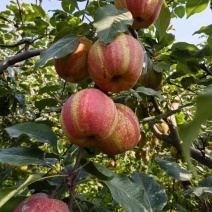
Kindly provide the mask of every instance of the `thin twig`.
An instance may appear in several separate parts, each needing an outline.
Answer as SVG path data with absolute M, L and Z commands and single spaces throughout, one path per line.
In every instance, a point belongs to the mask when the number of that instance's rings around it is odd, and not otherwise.
M 20 17 L 21 22 L 23 25 L 22 11 L 23 13 L 22 8 L 22 3 L 20 1 L 22 0 L 16 0 L 16 1 L 18 5 Z
M 167 118 L 172 115 L 173 115 L 178 112 L 179 112 L 184 108 L 192 105 L 192 103 L 188 103 L 188 104 L 181 106 L 177 109 L 168 111 L 169 112 L 160 113 L 160 114 L 156 116 L 152 116 L 148 117 L 145 118 L 140 121 L 141 124 L 145 124 L 151 122 L 157 122 L 162 119 Z
M 211 71 L 206 67 L 205 63 L 201 63 L 200 66 L 201 69 L 206 72 L 206 75 L 212 75 L 212 71 Z
M 89 0 L 86 1 L 85 9 L 86 9 L 89 3 Z M 85 17 L 85 13 L 84 13 L 82 18 L 82 22 L 86 16 Z
M 25 39 L 23 40 L 22 40 L 14 44 L 0 44 L 0 47 L 5 48 L 13 48 L 26 43 L 31 41 L 27 40 L 29 39 Z
M 68 180 L 69 190 L 69 207 L 70 211 L 73 211 L 74 206 L 74 202 L 75 190 L 77 184 L 76 183 L 77 179 L 80 169 L 80 163 L 83 150 L 84 149 L 79 147 L 78 153 L 77 155 L 75 164 L 73 170 L 70 174 L 67 180 Z
M 182 153 L 182 145 L 181 147 L 182 142 L 178 130 L 178 128 L 173 124 L 171 119 L 168 119 L 164 118 L 164 122 L 165 120 L 169 127 L 169 134 L 162 134 L 156 127 L 154 122 L 150 122 L 149 125 L 152 131 L 157 138 L 165 142 L 170 144 L 176 148 L 179 153 Z M 190 153 L 192 158 L 204 165 L 210 168 L 212 168 L 212 157 L 211 157 L 208 155 L 203 155 L 201 151 L 193 147 L 190 147 Z M 157 107 L 157 104 L 155 104 L 153 105 Z M 159 109 L 158 107 L 157 112 Z

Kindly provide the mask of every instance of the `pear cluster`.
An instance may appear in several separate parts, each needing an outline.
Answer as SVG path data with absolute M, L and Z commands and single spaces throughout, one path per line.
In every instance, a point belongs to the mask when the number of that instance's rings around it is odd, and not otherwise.
M 59 76 L 69 82 L 75 83 L 79 83 L 90 77 L 98 88 L 90 88 L 84 89 L 76 93 L 69 97 L 63 106 L 61 113 L 61 125 L 64 133 L 71 142 L 81 147 L 88 147 L 93 146 L 98 148 L 104 153 L 111 155 L 116 155 L 131 149 L 137 145 L 140 139 L 140 127 L 139 122 L 134 112 L 126 105 L 114 103 L 114 102 L 107 93 L 109 92 L 118 93 L 134 87 L 137 82 L 141 82 L 142 71 L 144 59 L 144 53 L 139 41 L 130 35 L 123 33 L 118 33 L 115 39 L 107 45 L 98 40 L 93 44 L 86 38 L 81 36 L 79 46 L 74 52 L 62 58 L 53 59 L 55 69 Z M 117 9 L 126 8 L 132 13 L 134 20 L 132 27 L 136 30 L 150 26 L 158 17 L 163 1 L 161 0 L 116 0 L 115 5 Z
M 136 116 L 132 110 L 128 107 L 122 104 L 114 103 L 113 100 L 101 91 L 95 88 L 88 88 L 80 91 L 70 97 L 65 103 L 62 109 L 61 118 L 62 128 L 65 134 L 72 143 L 82 147 L 87 147 L 94 146 L 100 149 L 103 153 L 111 155 L 119 154 L 131 149 L 136 146 L 140 139 L 140 129 L 139 122 Z
M 132 110 L 128 107 L 122 104 L 117 104 L 105 93 L 110 92 L 117 93 L 131 88 L 137 83 L 142 72 L 144 54 L 141 45 L 136 39 L 129 35 L 124 33 L 119 33 L 114 41 L 106 45 L 98 40 L 93 44 L 84 37 L 80 39 L 80 44 L 74 52 L 63 58 L 54 59 L 53 63 L 59 76 L 67 81 L 74 83 L 78 83 L 90 77 L 100 89 L 94 88 L 90 88 L 84 89 L 76 93 L 69 97 L 63 106 L 61 113 L 61 125 L 64 133 L 71 142 L 81 147 L 88 147 L 92 146 L 96 147 L 106 154 L 113 155 L 119 154 L 131 149 L 136 146 L 140 139 L 140 128 L 138 119 Z

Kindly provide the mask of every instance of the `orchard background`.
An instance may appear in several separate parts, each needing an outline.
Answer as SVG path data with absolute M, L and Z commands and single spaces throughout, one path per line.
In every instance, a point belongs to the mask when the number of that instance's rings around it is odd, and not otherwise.
M 134 30 L 130 27 L 133 18 L 129 15 L 123 15 L 123 11 L 116 9 L 112 0 L 103 1 L 67 0 L 61 0 L 61 9 L 54 10 L 49 13 L 42 8 L 42 0 L 36 0 L 34 4 L 27 4 L 21 1 L 11 1 L 6 10 L 0 12 L 0 148 L 0 211 L 10 212 L 27 197 L 35 193 L 42 192 L 67 203 L 71 211 L 206 211 L 212 211 L 211 195 L 212 191 L 212 119 L 212 25 L 203 26 L 197 31 L 192 33 L 200 35 L 204 41 L 196 45 L 185 42 L 176 42 L 173 28 L 170 24 L 170 20 L 175 17 L 180 18 L 194 16 L 212 5 L 209 0 L 194 0 L 164 1 L 159 17 L 155 23 L 146 29 Z M 115 156 L 109 156 L 94 148 L 80 148 L 70 143 L 61 129 L 60 118 L 61 108 L 68 97 L 82 89 L 95 87 L 94 82 L 89 78 L 80 83 L 72 83 L 66 82 L 57 75 L 52 62 L 52 58 L 64 56 L 74 51 L 78 47 L 78 42 L 73 42 L 79 37 L 85 36 L 94 43 L 98 39 L 107 42 L 113 41 L 119 32 L 125 32 L 139 40 L 145 52 L 143 74 L 149 72 L 153 69 L 157 72 L 162 74 L 163 81 L 156 90 L 149 87 L 143 87 L 139 82 L 132 89 L 117 93 L 108 94 L 114 101 L 127 105 L 135 112 L 139 120 L 141 128 L 141 139 L 139 143 L 134 149 Z M 85 3 L 85 8 L 78 7 L 81 2 Z

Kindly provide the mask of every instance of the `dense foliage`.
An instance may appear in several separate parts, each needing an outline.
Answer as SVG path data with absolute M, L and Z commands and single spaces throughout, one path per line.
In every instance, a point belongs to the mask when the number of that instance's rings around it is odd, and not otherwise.
M 79 0 L 61 0 L 61 9 L 54 10 L 49 13 L 42 8 L 42 0 L 29 5 L 18 0 L 10 2 L 5 11 L 0 11 L 0 186 L 0 211 L 10 212 L 27 196 L 39 192 L 44 192 L 67 203 L 71 211 L 206 211 L 212 211 L 211 195 L 212 191 L 212 109 L 212 25 L 202 27 L 194 33 L 203 36 L 205 41 L 197 45 L 184 42 L 176 42 L 174 34 L 170 25 L 170 20 L 175 17 L 181 18 L 185 16 L 189 17 L 201 12 L 212 4 L 209 0 L 194 0 L 164 1 L 160 15 L 156 22 L 147 29 L 134 30 L 130 26 L 132 22 L 132 15 L 126 10 L 116 10 L 112 0 L 99 1 Z M 58 76 L 53 66 L 52 59 L 62 57 L 74 51 L 80 43 L 75 40 L 83 36 L 94 42 L 99 39 L 106 44 L 114 40 L 118 32 L 125 32 L 139 40 L 145 52 L 143 74 L 153 70 L 162 75 L 162 79 L 156 87 L 144 87 L 138 82 L 131 90 L 108 94 L 115 102 L 127 105 L 135 112 L 139 120 L 141 128 L 141 139 L 139 143 L 133 150 L 111 157 L 94 148 L 80 148 L 70 143 L 61 130 L 60 115 L 62 106 L 68 97 L 81 90 L 90 87 L 95 87 L 94 82 L 89 78 L 80 83 L 75 83 L 66 82 Z M 156 78 L 160 79 L 156 73 Z

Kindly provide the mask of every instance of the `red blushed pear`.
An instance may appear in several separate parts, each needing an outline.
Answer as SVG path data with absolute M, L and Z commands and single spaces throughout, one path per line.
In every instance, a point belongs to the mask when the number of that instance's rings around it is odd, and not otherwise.
M 72 53 L 64 57 L 56 59 L 53 59 L 53 63 L 56 71 L 59 76 L 65 80 L 69 82 L 76 83 L 78 83 L 84 80 L 89 77 L 89 75 L 87 65 L 87 61 L 88 53 L 92 45 L 91 41 L 89 40 L 85 37 L 81 37 L 80 39 L 80 43 L 77 49 Z
M 70 97 L 65 103 L 62 109 L 61 116 L 61 122 L 64 133 L 70 141 L 70 142 L 79 146 L 84 147 L 95 146 L 100 140 L 108 138 L 114 131 L 117 125 L 118 121 L 118 113 L 115 105 L 111 98 L 110 98 L 100 90 L 93 88 L 88 88 L 78 92 Z
M 119 9 L 125 8 L 129 10 L 131 12 L 134 19 L 134 21 L 132 27 L 132 28 L 136 29 L 147 28 L 156 21 L 160 13 L 163 2 L 163 0 L 116 0 L 115 2 L 115 6 Z
M 68 212 L 70 211 L 68 207 L 63 201 L 51 198 L 49 198 L 47 194 L 43 193 L 38 193 L 29 197 L 22 202 L 21 202 L 19 206 L 17 206 L 13 212 L 55 212 Z
M 140 44 L 136 39 L 129 35 L 122 33 L 120 33 L 112 42 L 106 45 L 99 40 L 94 43 L 89 52 L 88 59 L 88 68 L 90 76 L 97 85 L 103 90 L 107 91 L 118 92 L 130 89 L 135 85 L 138 80 L 140 76 L 142 71 L 144 54 L 142 48 Z
M 137 145 L 141 137 L 140 132 L 140 128 L 138 119 L 135 114 L 130 108 L 125 105 L 117 103 L 116 102 L 116 106 L 118 111 L 118 124 L 113 134 L 108 138 L 98 143 L 97 147 L 104 153 L 110 155 L 116 155 L 124 152 L 128 150 L 130 150 Z

